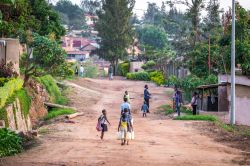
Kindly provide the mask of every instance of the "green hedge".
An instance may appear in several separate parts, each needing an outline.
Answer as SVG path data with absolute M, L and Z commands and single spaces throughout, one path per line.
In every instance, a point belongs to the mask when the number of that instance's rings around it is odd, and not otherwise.
M 150 81 L 150 77 L 149 73 L 143 71 L 141 72 L 131 73 L 127 73 L 126 77 L 128 78 L 126 79 L 134 80 L 149 81 Z
M 158 71 L 153 71 L 155 72 L 152 72 L 148 75 L 150 75 L 151 82 L 152 81 L 158 85 L 163 85 L 165 83 L 165 79 L 163 73 Z
M 157 63 L 152 60 L 151 60 L 146 63 L 142 65 L 142 68 L 145 70 L 149 70 L 155 67 L 156 64 Z
M 63 97 L 61 92 L 54 79 L 51 75 L 47 75 L 42 77 L 37 78 L 37 79 L 40 83 L 44 85 L 44 86 L 48 92 L 51 98 L 51 101 L 58 104 L 66 104 L 67 102 L 67 98 Z
M 14 155 L 21 152 L 23 150 L 22 143 L 22 138 L 17 135 L 16 133 L 5 128 L 4 129 L 0 129 L 0 157 L 8 156 L 13 155 Z
M 156 83 L 157 85 L 161 85 L 165 83 L 165 79 L 163 73 L 158 71 L 151 72 L 151 73 L 143 71 L 141 72 L 131 73 L 127 73 L 127 79 L 134 80 L 148 81 L 152 81 Z
M 7 100 L 7 99 L 13 95 L 15 91 L 20 90 L 22 88 L 23 84 L 24 83 L 22 79 L 18 78 L 14 79 L 12 79 L 8 82 L 2 87 L 0 87 L 0 108 L 3 108 L 4 107 Z
M 128 62 L 124 62 L 126 63 L 120 63 L 118 66 L 118 74 L 122 76 L 126 76 L 127 74 L 128 72 L 129 74 L 129 70 L 130 66 Z

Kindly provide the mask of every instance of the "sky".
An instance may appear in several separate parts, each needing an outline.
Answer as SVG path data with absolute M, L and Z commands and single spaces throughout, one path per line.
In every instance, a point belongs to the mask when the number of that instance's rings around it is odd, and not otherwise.
M 135 13 L 139 16 L 141 17 L 146 9 L 147 9 L 147 2 L 151 2 L 151 3 L 153 2 L 157 4 L 159 6 L 161 6 L 162 2 L 162 0 L 136 0 L 135 8 L 134 9 L 134 13 Z M 220 0 L 221 6 L 225 11 L 228 10 L 229 7 L 232 6 L 232 0 Z M 243 7 L 249 10 L 250 10 L 250 0 L 237 0 Z M 181 9 L 179 10 L 185 11 L 185 7 L 182 5 L 177 6 L 177 8 Z M 81 0 L 71 0 L 73 3 L 80 4 Z M 58 0 L 53 0 L 56 1 Z

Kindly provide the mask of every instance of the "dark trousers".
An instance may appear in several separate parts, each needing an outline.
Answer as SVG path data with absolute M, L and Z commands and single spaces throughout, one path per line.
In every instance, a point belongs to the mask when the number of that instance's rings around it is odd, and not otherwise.
M 196 115 L 197 113 L 197 105 L 192 105 L 193 111 L 193 115 Z
M 149 99 L 145 99 L 144 97 L 144 99 L 149 109 Z M 146 111 L 149 112 L 149 111 L 150 110 Z

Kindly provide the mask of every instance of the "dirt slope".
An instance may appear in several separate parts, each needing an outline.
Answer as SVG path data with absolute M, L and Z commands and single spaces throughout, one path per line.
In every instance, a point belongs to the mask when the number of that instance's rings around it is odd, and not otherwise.
M 193 122 L 174 121 L 153 113 L 149 114 L 147 119 L 142 118 L 139 109 L 143 100 L 143 92 L 144 82 L 137 82 L 122 80 L 113 80 L 115 81 L 92 79 L 80 79 L 70 83 L 73 91 L 70 95 L 71 99 L 71 105 L 77 108 L 86 114 L 84 116 L 74 119 L 75 124 L 71 124 L 60 122 L 43 127 L 45 130 L 50 132 L 40 137 L 41 144 L 17 156 L 3 159 L 0 164 L 6 166 L 27 166 L 32 165 L 36 166 L 45 165 L 65 165 L 69 166 L 96 165 L 106 165 L 110 166 L 127 165 L 173 165 L 177 166 L 192 165 L 216 165 L 220 166 L 227 165 L 237 165 L 237 160 L 241 158 L 241 151 L 231 148 L 219 143 L 215 142 L 212 138 L 202 135 L 189 124 Z M 132 105 L 134 120 L 134 124 L 136 139 L 128 146 L 121 146 L 120 141 L 116 140 L 117 125 L 119 117 L 120 107 L 125 89 L 130 92 L 130 96 L 136 98 L 132 101 Z M 156 108 L 169 100 L 165 92 L 171 90 L 149 84 L 150 91 L 153 95 L 151 102 L 151 112 L 158 110 Z M 99 139 L 100 134 L 95 129 L 97 118 L 104 107 L 108 112 L 108 117 L 112 124 L 105 136 L 105 141 Z

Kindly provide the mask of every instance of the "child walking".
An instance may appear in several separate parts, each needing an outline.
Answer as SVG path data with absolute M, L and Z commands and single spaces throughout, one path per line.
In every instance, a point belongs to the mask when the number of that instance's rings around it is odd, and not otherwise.
M 100 122 L 102 130 L 101 131 L 101 138 L 100 136 L 101 140 L 103 140 L 104 136 L 104 132 L 107 132 L 108 131 L 107 122 L 110 126 L 111 125 L 107 118 L 107 112 L 104 108 L 102 111 L 102 115 L 98 118 L 98 122 Z
M 147 104 L 145 100 L 144 103 L 142 106 L 141 110 L 143 113 L 143 117 L 147 117 L 146 113 L 149 111 L 148 105 Z
M 122 113 L 119 123 L 118 128 L 118 132 L 121 132 L 121 145 L 125 145 L 127 142 L 127 146 L 129 143 L 128 132 L 129 132 L 133 131 L 133 127 L 131 123 L 131 119 L 127 109 L 125 107 L 124 112 L 125 113 Z

